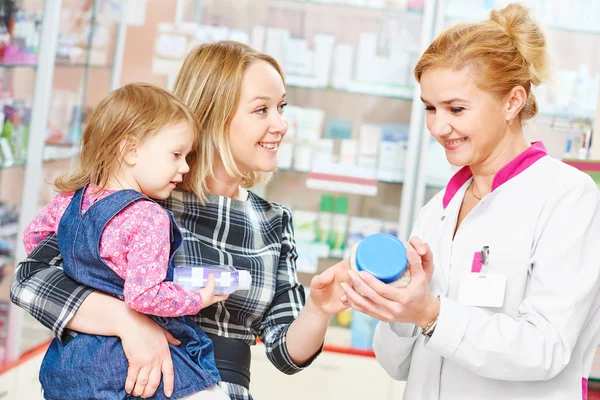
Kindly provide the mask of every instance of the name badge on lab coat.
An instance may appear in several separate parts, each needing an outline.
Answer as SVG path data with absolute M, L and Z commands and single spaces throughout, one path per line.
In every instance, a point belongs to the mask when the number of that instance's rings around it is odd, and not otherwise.
M 488 273 L 480 273 L 468 272 L 462 274 L 459 288 L 458 301 L 462 304 L 483 307 L 492 307 L 499 308 L 503 306 L 506 286 L 506 276 L 500 274 Z

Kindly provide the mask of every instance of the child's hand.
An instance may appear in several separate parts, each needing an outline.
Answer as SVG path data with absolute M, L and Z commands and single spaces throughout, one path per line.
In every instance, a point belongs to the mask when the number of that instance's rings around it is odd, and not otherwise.
M 216 285 L 214 275 L 210 274 L 208 277 L 208 282 L 206 286 L 198 291 L 202 298 L 202 307 L 204 308 L 209 306 L 215 303 L 226 300 L 228 297 L 228 295 L 217 295 L 214 293 Z

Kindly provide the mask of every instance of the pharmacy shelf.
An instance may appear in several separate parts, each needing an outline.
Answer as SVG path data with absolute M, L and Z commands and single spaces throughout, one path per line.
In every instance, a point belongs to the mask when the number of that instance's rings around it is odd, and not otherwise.
M 437 178 L 432 177 L 426 179 L 427 188 L 439 189 L 443 189 L 446 185 L 448 180 L 447 179 Z M 293 169 L 279 168 L 278 167 L 277 172 L 282 173 L 289 173 L 304 174 L 308 176 L 309 172 L 299 171 Z M 402 185 L 405 183 L 402 181 L 390 181 L 378 179 L 379 183 L 391 185 Z
M 310 89 L 320 91 L 365 95 L 380 97 L 384 98 L 399 99 L 412 101 L 415 88 L 412 86 L 397 86 L 379 85 L 375 83 L 369 83 L 353 84 L 347 89 L 343 89 L 331 87 L 320 87 L 298 84 L 294 83 L 293 80 L 291 82 L 287 81 L 286 86 L 289 88 L 297 88 Z
M 15 168 L 22 168 L 26 167 L 27 163 L 26 161 L 18 161 L 20 162 L 16 162 L 9 164 L 0 163 L 0 170 Z M 49 162 L 69 160 L 77 156 L 78 155 L 66 155 L 62 156 L 44 158 L 42 163 L 47 163 Z
M 600 35 L 600 30 L 593 30 L 580 29 L 569 27 L 554 25 L 548 24 L 550 25 L 545 25 L 546 29 L 551 31 L 562 32 L 579 34 L 594 35 Z
M 551 118 L 556 118 L 568 120 L 585 121 L 592 121 L 595 119 L 595 115 L 592 113 L 581 113 L 565 112 L 561 112 L 545 111 L 541 110 L 537 116 Z
M 277 170 L 278 172 L 289 173 L 303 174 L 307 176 L 311 172 L 299 171 L 292 169 L 283 169 L 280 168 Z M 401 181 L 394 181 L 382 180 L 380 179 L 376 181 L 379 183 L 394 185 L 401 185 L 404 183 L 400 180 Z
M 451 13 L 447 13 L 445 17 L 446 17 L 447 24 L 452 24 L 460 22 L 471 22 L 483 20 L 489 18 L 489 11 L 483 13 L 459 14 Z M 541 23 L 546 31 L 561 32 L 578 34 L 595 35 L 593 36 L 600 35 L 600 30 L 594 30 L 577 28 L 571 27 L 552 24 L 548 24 L 543 21 Z
M 7 169 L 24 167 L 26 166 L 26 162 L 24 161 L 18 161 L 20 162 L 6 163 L 0 163 L 0 170 L 4 170 Z
M 383 13 L 387 16 L 392 15 L 396 16 L 403 15 L 410 17 L 418 16 L 421 17 L 423 13 L 423 9 L 406 9 L 397 7 L 375 6 L 367 4 L 353 4 L 348 1 L 317 0 L 280 0 L 279 3 L 295 3 L 305 5 L 309 4 L 319 6 L 326 6 L 340 8 L 375 11 Z M 363 2 L 368 4 L 368 1 Z
M 0 237 L 14 236 L 17 235 L 18 231 L 18 226 L 16 222 L 12 222 L 4 225 L 0 225 Z
M 106 69 L 110 70 L 114 67 L 110 64 L 103 65 L 101 64 L 95 64 L 75 63 L 59 62 L 55 63 L 55 68 L 85 68 L 102 69 Z M 0 68 L 14 69 L 17 68 L 30 68 L 37 69 L 39 64 L 35 63 L 0 63 Z

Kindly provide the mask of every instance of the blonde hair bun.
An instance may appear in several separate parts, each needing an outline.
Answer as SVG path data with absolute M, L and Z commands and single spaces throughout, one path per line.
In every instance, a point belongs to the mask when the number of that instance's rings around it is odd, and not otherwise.
M 529 66 L 531 74 L 531 83 L 537 86 L 549 79 L 550 60 L 547 51 L 546 41 L 542 30 L 539 24 L 532 19 L 529 9 L 520 4 L 515 3 L 499 10 L 492 10 L 490 20 L 501 26 L 507 33 L 514 42 L 515 46 Z

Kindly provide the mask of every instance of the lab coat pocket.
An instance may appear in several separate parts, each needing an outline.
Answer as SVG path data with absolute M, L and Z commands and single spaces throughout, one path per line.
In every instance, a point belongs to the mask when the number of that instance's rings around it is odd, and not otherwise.
M 503 306 L 501 308 L 489 309 L 497 312 L 501 312 L 514 317 L 518 316 L 518 309 L 525 296 L 527 284 L 530 274 L 530 261 L 516 259 L 514 255 L 506 255 L 495 253 L 488 267 L 488 272 L 492 273 L 501 274 L 506 277 L 506 288 Z

